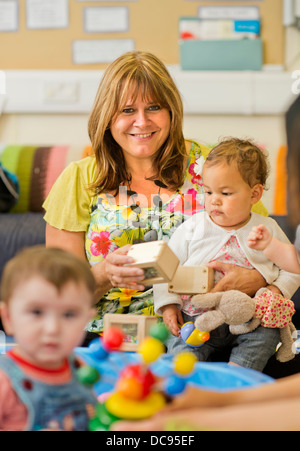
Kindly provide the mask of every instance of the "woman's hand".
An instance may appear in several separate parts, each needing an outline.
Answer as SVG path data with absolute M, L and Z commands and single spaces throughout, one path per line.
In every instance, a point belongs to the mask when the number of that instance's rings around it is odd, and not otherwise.
M 232 290 L 238 290 L 244 292 L 250 296 L 254 296 L 259 289 L 265 287 L 267 284 L 264 278 L 257 270 L 253 269 L 248 269 L 237 266 L 230 264 L 215 261 L 207 264 L 207 266 L 217 271 L 224 273 L 224 276 L 216 285 L 210 292 L 218 292 Z
M 181 312 L 176 304 L 171 304 L 161 308 L 162 312 L 163 321 L 166 326 L 170 332 L 174 335 L 178 337 L 180 337 L 180 325 L 182 326 L 184 323 Z
M 127 265 L 134 262 L 134 259 L 127 255 L 131 245 L 127 245 L 120 248 L 113 252 L 109 253 L 104 261 L 105 272 L 108 279 L 111 285 L 111 287 L 115 287 L 131 289 L 142 291 L 145 289 L 144 285 L 140 283 L 144 278 L 144 272 L 141 268 L 126 266 Z

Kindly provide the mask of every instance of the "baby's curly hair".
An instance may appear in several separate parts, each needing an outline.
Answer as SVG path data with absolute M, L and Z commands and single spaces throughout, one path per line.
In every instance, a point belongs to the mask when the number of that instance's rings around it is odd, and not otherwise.
M 251 140 L 241 140 L 243 139 L 229 137 L 224 139 L 215 147 L 212 150 L 209 154 L 205 162 L 205 165 L 211 166 L 219 164 L 225 161 L 229 165 L 235 162 L 244 181 L 252 188 L 257 184 L 261 184 L 266 190 L 266 184 L 269 174 L 269 165 L 266 154 Z

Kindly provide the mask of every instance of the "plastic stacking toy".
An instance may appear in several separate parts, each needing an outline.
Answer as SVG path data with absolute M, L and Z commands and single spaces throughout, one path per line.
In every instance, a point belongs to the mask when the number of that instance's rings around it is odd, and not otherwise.
M 157 360 L 164 351 L 164 346 L 162 342 L 158 339 L 153 337 L 146 337 L 142 342 L 138 348 L 138 351 L 141 355 L 145 364 L 148 364 L 153 362 Z
M 177 373 L 185 376 L 192 372 L 194 368 L 195 363 L 197 362 L 197 358 L 196 357 L 193 353 L 187 352 L 184 352 L 180 353 L 174 357 L 174 371 Z
M 150 367 L 154 363 L 161 358 L 165 351 L 164 342 L 167 338 L 169 333 L 163 323 L 157 323 L 150 329 L 150 336 L 146 337 L 139 345 L 138 352 L 134 354 L 137 361 L 125 364 L 114 383 L 112 391 L 108 395 L 104 402 L 99 402 L 96 408 L 95 416 L 90 420 L 90 431 L 108 431 L 113 422 L 122 419 L 138 420 L 148 418 L 164 407 L 167 399 L 166 395 L 173 396 L 183 391 L 187 383 L 187 377 L 193 370 L 196 359 L 192 354 L 188 353 L 179 354 L 174 361 L 174 369 L 170 368 L 164 379 L 163 390 L 157 388 L 157 379 Z M 86 358 L 91 365 L 81 367 L 78 371 L 78 377 L 83 384 L 90 386 L 102 380 L 101 365 L 106 361 L 107 365 L 115 366 L 110 357 L 122 346 L 122 332 L 114 327 L 106 331 L 102 338 L 93 341 L 87 351 Z
M 104 332 L 103 337 L 103 343 L 105 348 L 109 351 L 118 350 L 121 346 L 123 342 L 124 336 L 123 332 L 120 329 L 111 327 L 113 328 L 111 328 Z
M 197 360 L 196 356 L 190 352 L 182 352 L 174 356 L 173 363 L 173 372 L 166 379 L 164 385 L 164 391 L 170 396 L 174 396 L 182 393 L 185 389 L 188 382 L 188 377 L 193 373 L 195 364 L 196 364 Z
M 148 418 L 155 414 L 155 413 L 166 405 L 166 398 L 165 394 L 157 390 L 156 386 L 157 378 L 148 366 L 155 361 L 164 353 L 165 349 L 163 342 L 168 338 L 168 332 L 163 324 L 156 324 L 153 328 L 153 336 L 146 337 L 140 344 L 138 351 L 135 355 L 136 362 L 126 363 L 114 383 L 114 388 L 108 395 L 106 400 L 97 405 L 95 416 L 90 422 L 90 430 L 95 431 L 108 430 L 113 422 L 119 419 L 131 419 L 135 420 Z M 121 347 L 123 339 L 123 334 L 118 328 L 110 328 L 104 333 L 102 338 L 97 339 L 92 342 L 86 352 L 85 359 L 90 365 L 81 367 L 78 371 L 78 377 L 83 384 L 91 386 L 102 379 L 101 368 L 101 364 L 106 363 L 113 367 L 115 364 L 110 357 Z M 126 358 L 126 353 L 122 355 Z
M 121 419 L 137 420 L 151 417 L 166 405 L 167 398 L 176 396 L 184 391 L 189 383 L 207 389 L 218 391 L 224 391 L 259 385 L 266 383 L 273 383 L 273 379 L 261 373 L 241 367 L 234 367 L 224 363 L 197 362 L 193 352 L 184 352 L 173 356 L 164 352 L 164 343 L 169 335 L 163 323 L 158 323 L 150 329 L 150 336 L 145 338 L 139 345 L 138 352 L 120 352 L 119 350 L 122 345 L 120 332 L 112 329 L 106 331 L 103 337 L 93 340 L 88 348 L 77 348 L 76 354 L 86 363 L 78 371 L 78 378 L 84 384 L 93 388 L 98 397 L 99 402 L 96 407 L 94 415 L 89 424 L 89 431 L 109 431 L 112 423 Z
M 156 391 L 154 387 L 156 379 L 148 365 L 158 359 L 164 351 L 164 346 L 161 340 L 152 336 L 148 336 L 140 344 L 138 348 L 138 352 L 141 357 L 141 363 L 127 366 L 121 373 L 120 377 L 116 385 L 116 391 L 106 400 L 106 407 L 113 415 L 128 419 L 143 419 L 153 415 L 165 405 L 166 399 L 164 395 L 160 392 Z M 156 336 L 162 336 L 156 327 L 155 332 Z
M 199 331 L 199 330 L 195 328 L 195 326 L 193 322 L 187 322 L 182 326 L 181 331 L 181 337 L 185 342 L 188 345 L 192 347 L 199 347 L 203 345 L 204 343 L 210 339 L 210 335 L 209 332 L 203 331 Z

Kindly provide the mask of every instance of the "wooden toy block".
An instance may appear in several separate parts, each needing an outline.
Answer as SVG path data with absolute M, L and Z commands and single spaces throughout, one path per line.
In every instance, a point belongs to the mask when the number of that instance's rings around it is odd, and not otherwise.
M 179 260 L 167 244 L 163 241 L 155 241 L 151 242 L 143 243 L 133 245 L 127 254 L 136 261 L 128 266 L 136 266 L 145 270 L 145 279 L 141 282 L 150 285 L 157 283 L 170 282 L 174 276 L 179 264 Z
M 169 291 L 179 294 L 185 294 L 190 295 L 197 294 L 201 294 L 209 292 L 213 288 L 214 282 L 214 271 L 213 269 L 203 265 L 204 266 L 179 266 L 172 281 L 169 284 Z
M 140 343 L 145 337 L 149 335 L 151 327 L 157 323 L 158 319 L 156 316 L 145 315 L 123 314 L 104 314 L 104 331 L 110 328 L 118 328 L 123 332 L 124 336 L 124 340 L 122 345 L 120 349 L 122 351 L 136 351 Z
M 131 247 L 128 254 L 136 261 L 128 266 L 140 267 L 145 270 L 145 279 L 141 282 L 147 285 L 161 283 L 168 283 L 170 292 L 189 295 L 209 292 L 213 288 L 214 280 L 214 270 L 204 265 L 194 266 L 180 266 L 178 258 L 170 248 L 164 241 L 154 241 L 152 242 L 136 244 Z

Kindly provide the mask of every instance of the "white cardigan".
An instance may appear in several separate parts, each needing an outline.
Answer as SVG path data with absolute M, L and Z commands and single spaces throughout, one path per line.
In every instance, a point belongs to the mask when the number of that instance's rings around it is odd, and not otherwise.
M 269 260 L 266 257 L 262 251 L 253 250 L 247 246 L 247 239 L 252 227 L 263 223 L 269 229 L 273 236 L 283 242 L 289 242 L 287 237 L 275 221 L 271 218 L 260 215 L 256 213 L 251 213 L 251 219 L 245 226 L 237 230 L 232 230 L 228 231 L 217 225 L 212 221 L 205 210 L 193 216 L 181 225 L 174 233 L 168 243 L 170 247 L 180 260 L 180 265 L 190 266 L 207 264 L 214 259 L 218 252 L 227 242 L 231 236 L 235 236 L 242 250 L 253 267 L 259 271 L 265 279 L 268 284 L 277 286 L 285 297 L 290 299 L 300 285 L 300 275 L 292 274 L 285 271 L 281 270 Z M 168 284 L 158 284 L 153 286 L 154 292 L 154 307 L 157 314 L 161 315 L 161 307 L 170 304 L 177 304 L 180 309 L 182 306 L 182 301 L 180 296 L 174 293 L 168 293 Z

